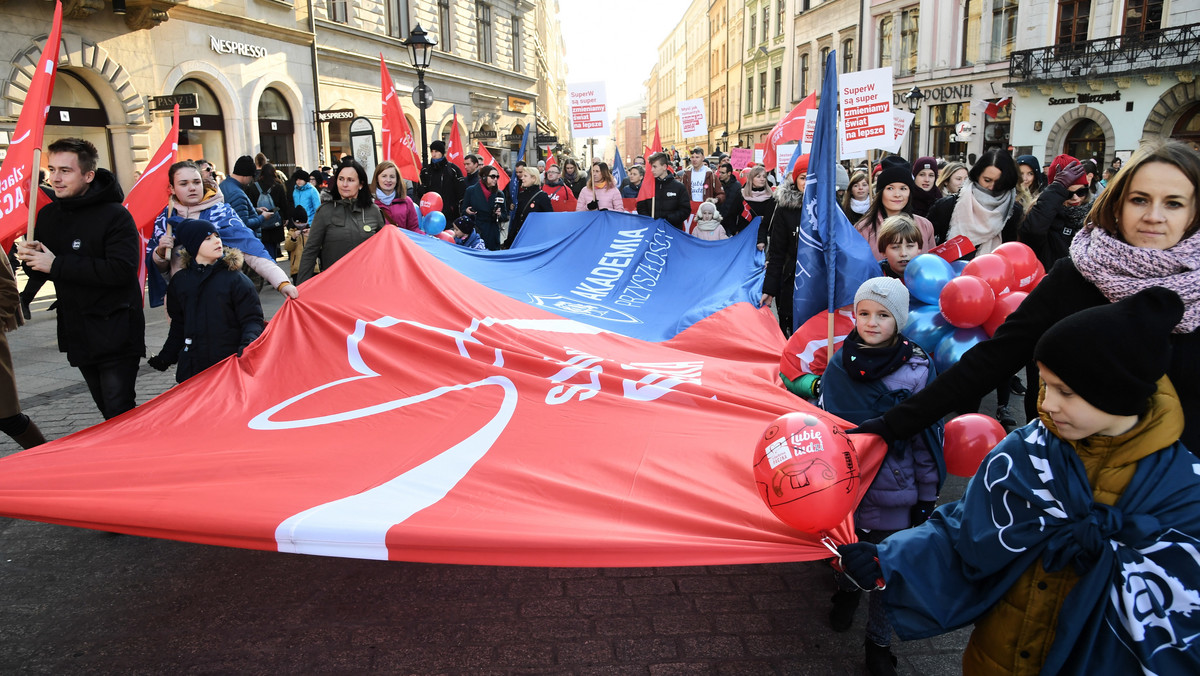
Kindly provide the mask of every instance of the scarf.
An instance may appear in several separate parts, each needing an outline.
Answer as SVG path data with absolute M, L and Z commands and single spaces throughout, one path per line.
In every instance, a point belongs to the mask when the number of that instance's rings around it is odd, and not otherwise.
M 769 186 L 765 186 L 759 190 L 754 190 L 749 183 L 742 189 L 743 198 L 747 201 L 754 202 L 764 202 L 772 197 L 772 192 Z
M 917 215 L 926 216 L 935 201 L 943 197 L 942 192 L 935 186 L 927 190 L 915 188 L 912 193 L 912 201 L 913 213 Z
M 390 206 L 398 194 L 394 191 L 391 193 L 386 193 L 381 189 L 375 189 L 375 196 L 377 200 L 386 206 Z
M 968 180 L 959 192 L 951 218 L 947 240 L 960 235 L 966 236 L 976 247 L 978 254 L 990 253 L 1002 243 L 1001 233 L 1012 211 L 1015 200 L 1015 191 L 1009 190 L 997 196 Z
M 1096 286 L 1110 302 L 1116 302 L 1152 286 L 1160 286 L 1178 293 L 1185 305 L 1185 312 L 1182 320 L 1173 333 L 1190 333 L 1200 327 L 1200 236 L 1187 237 L 1166 251 L 1132 246 L 1089 223 L 1074 238 L 1070 246 L 1070 258 L 1084 278 Z
M 192 206 L 186 206 L 177 201 L 175 195 L 170 195 L 169 202 L 172 212 L 172 216 L 178 216 L 184 219 L 199 218 L 202 213 L 216 205 L 224 202 L 223 194 L 218 190 L 206 190 L 203 200 L 199 204 Z
M 856 328 L 846 337 L 841 350 L 843 367 L 850 379 L 861 382 L 873 382 L 897 370 L 913 356 L 913 343 L 898 333 L 898 339 L 890 346 L 867 346 L 862 344 Z
M 855 214 L 865 215 L 870 207 L 871 201 L 868 197 L 868 199 L 859 200 L 851 197 L 850 202 L 850 208 Z

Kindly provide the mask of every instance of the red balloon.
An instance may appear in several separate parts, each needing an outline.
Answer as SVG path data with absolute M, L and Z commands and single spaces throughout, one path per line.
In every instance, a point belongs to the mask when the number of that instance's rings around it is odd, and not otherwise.
M 1019 291 L 1030 292 L 1035 288 L 1046 275 L 1045 268 L 1039 260 L 1035 274 L 1031 280 L 1026 284 L 1019 287 Z
M 945 424 L 943 448 L 946 468 L 950 474 L 963 477 L 972 477 L 985 457 L 1006 435 L 1004 428 L 998 421 L 991 417 L 976 413 L 957 416 Z
M 432 211 L 442 211 L 443 207 L 443 200 L 439 193 L 433 191 L 425 193 L 421 198 L 419 205 L 422 214 L 428 214 Z
M 1020 291 L 1016 291 L 1004 294 L 997 298 L 992 313 L 982 325 L 988 336 L 992 337 L 997 329 L 1020 304 L 1028 294 Z
M 997 296 L 1016 290 L 1014 279 L 1014 270 L 1012 264 L 1007 258 L 994 254 L 983 254 L 970 261 L 963 270 L 961 275 L 971 275 L 981 278 L 990 285 Z
M 822 411 L 788 413 L 771 423 L 758 441 L 754 454 L 753 471 L 760 496 L 771 511 L 784 522 L 800 531 L 816 536 L 839 526 L 854 509 L 860 481 L 858 458 L 850 437 Z
M 993 253 L 1009 260 L 1014 269 L 1014 284 L 1015 290 L 1029 291 L 1026 287 L 1034 282 L 1039 265 L 1039 261 L 1031 248 L 1024 243 L 1016 242 L 1007 242 L 996 248 Z
M 977 277 L 964 275 L 951 280 L 943 288 L 939 298 L 939 309 L 949 323 L 959 328 L 972 328 L 980 325 L 989 318 L 995 305 L 996 295 L 989 283 Z
M 442 232 L 438 233 L 435 237 L 444 241 L 454 244 L 455 242 L 454 236 L 450 230 L 443 230 Z

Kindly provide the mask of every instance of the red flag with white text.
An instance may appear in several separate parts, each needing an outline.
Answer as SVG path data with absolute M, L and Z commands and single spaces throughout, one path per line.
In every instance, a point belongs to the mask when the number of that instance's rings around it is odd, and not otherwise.
M 405 117 L 388 70 L 381 54 L 381 83 L 382 105 L 381 138 L 384 159 L 396 163 L 402 178 L 414 182 L 419 182 L 422 165 L 413 133 Z
M 169 190 L 169 169 L 178 159 L 178 141 L 180 129 L 179 108 L 177 103 L 173 110 L 173 124 L 167 135 L 138 180 L 127 195 L 123 204 L 133 219 L 140 236 L 143 252 L 153 233 L 155 220 L 168 204 Z M 145 293 L 145 284 L 147 273 L 147 257 L 142 255 L 139 266 L 139 286 Z
M 764 142 L 764 151 L 763 166 L 770 170 L 775 168 L 777 164 L 777 146 L 794 141 L 799 141 L 804 133 L 807 111 L 816 109 L 817 104 L 815 92 L 808 95 L 771 129 Z
M 491 166 L 498 172 L 498 181 L 497 185 L 500 190 L 504 190 L 507 186 L 510 180 L 507 174 L 482 143 L 480 141 L 478 153 L 481 157 L 481 165 Z
M 446 153 L 446 160 L 458 167 L 464 177 L 467 173 L 464 160 L 465 154 L 465 147 L 462 141 L 457 120 L 456 107 L 453 107 L 453 122 Z
M 552 153 L 550 153 L 545 162 L 545 169 L 548 169 L 552 166 L 556 166 L 557 164 L 556 156 Z
M 33 166 L 33 151 L 43 146 L 45 122 L 54 88 L 61 43 L 62 6 L 60 1 L 55 7 L 52 25 L 48 38 L 26 93 L 19 117 L 3 162 L 0 166 L 0 245 L 6 251 L 10 250 L 13 241 L 25 233 L 28 225 L 30 196 L 31 190 L 35 195 L 36 210 L 50 203 L 50 199 L 36 186 L 40 167 Z

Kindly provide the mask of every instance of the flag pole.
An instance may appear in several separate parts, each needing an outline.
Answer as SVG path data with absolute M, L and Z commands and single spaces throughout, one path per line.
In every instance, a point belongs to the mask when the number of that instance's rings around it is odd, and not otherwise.
M 31 166 L 31 176 L 30 180 L 31 188 L 28 198 L 28 217 L 26 239 L 26 243 L 34 241 L 34 233 L 37 215 L 37 206 L 38 198 L 37 191 L 41 189 L 35 172 L 40 171 L 40 163 L 42 151 L 41 148 L 34 148 Z
M 827 363 L 832 363 L 833 357 L 835 350 L 835 338 L 834 334 L 835 328 L 835 318 L 836 310 L 834 311 L 828 312 L 827 331 Z

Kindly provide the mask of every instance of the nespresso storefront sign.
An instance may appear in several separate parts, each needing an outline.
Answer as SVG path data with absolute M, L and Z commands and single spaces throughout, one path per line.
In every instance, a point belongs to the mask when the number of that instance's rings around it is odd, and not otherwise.
M 242 56 L 254 58 L 262 58 L 266 57 L 268 53 L 266 49 L 261 46 L 227 40 L 220 39 L 210 35 L 210 49 L 219 54 L 236 54 Z

